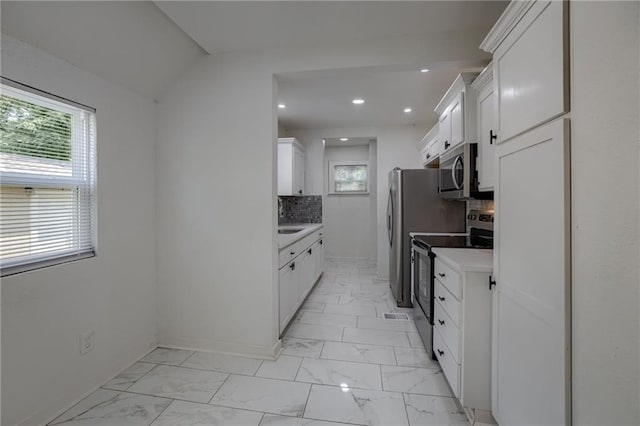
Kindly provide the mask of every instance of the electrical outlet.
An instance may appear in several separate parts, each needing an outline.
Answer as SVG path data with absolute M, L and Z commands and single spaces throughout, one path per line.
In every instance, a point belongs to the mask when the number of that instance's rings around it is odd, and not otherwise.
M 89 331 L 80 335 L 80 354 L 83 355 L 93 350 L 93 341 L 94 333 L 93 331 Z

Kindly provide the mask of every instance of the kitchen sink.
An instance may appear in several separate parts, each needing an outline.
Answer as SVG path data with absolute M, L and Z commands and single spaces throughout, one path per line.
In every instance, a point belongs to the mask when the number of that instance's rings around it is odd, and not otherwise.
M 305 229 L 303 228 L 286 228 L 284 229 L 278 229 L 278 234 L 293 234 L 301 231 Z

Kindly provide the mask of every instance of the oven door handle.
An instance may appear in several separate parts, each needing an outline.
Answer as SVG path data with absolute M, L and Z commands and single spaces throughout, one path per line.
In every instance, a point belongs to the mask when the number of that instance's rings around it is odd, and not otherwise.
M 429 254 L 428 250 L 423 249 L 415 245 L 412 245 L 412 250 L 417 253 L 424 256 L 428 256 Z

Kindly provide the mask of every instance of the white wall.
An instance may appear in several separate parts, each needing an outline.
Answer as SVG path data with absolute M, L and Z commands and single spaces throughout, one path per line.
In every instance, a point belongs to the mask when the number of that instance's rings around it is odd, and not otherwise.
M 375 234 L 371 234 L 371 225 L 376 218 L 372 214 L 370 206 L 372 201 L 370 194 L 362 195 L 336 195 L 328 194 L 329 189 L 328 185 L 329 161 L 369 161 L 369 145 L 360 145 L 358 146 L 329 146 L 325 147 L 324 175 L 325 179 L 324 214 L 323 219 L 324 225 L 325 257 L 364 259 L 374 259 L 375 255 L 374 246 Z M 375 180 L 376 176 L 369 171 L 369 180 Z
M 617 3 L 571 2 L 571 38 L 572 198 L 572 261 L 573 423 L 577 425 L 640 425 L 640 391 L 639 238 L 640 161 L 639 157 L 640 85 L 639 50 L 640 6 L 639 2 Z
M 97 111 L 98 229 L 98 257 L 2 278 L 2 425 L 34 425 L 43 423 L 143 355 L 156 344 L 155 240 L 154 235 L 154 103 L 25 44 L 2 34 L 2 75 L 66 98 L 95 107 Z M 90 330 L 94 331 L 94 350 L 83 356 L 79 352 L 79 335 Z
M 278 349 L 276 248 L 277 210 L 275 193 L 276 175 L 275 143 L 277 124 L 275 109 L 276 98 L 274 76 L 284 72 L 405 64 L 477 63 L 486 57 L 476 48 L 484 34 L 479 31 L 472 33 L 450 33 L 430 36 L 428 40 L 400 39 L 345 43 L 315 48 L 220 54 L 202 59 L 167 90 L 157 105 L 158 118 L 157 179 L 158 300 L 159 306 L 158 337 L 161 344 L 258 355 L 271 357 Z M 406 144 L 415 150 L 415 138 Z

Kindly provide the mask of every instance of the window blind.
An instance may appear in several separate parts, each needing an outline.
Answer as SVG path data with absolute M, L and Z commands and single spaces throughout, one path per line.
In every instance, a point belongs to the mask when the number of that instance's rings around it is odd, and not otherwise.
M 23 271 L 95 255 L 96 229 L 95 110 L 10 81 L 3 78 L 0 93 L 0 267 L 4 276 Z

